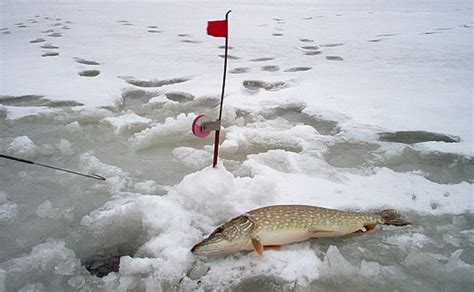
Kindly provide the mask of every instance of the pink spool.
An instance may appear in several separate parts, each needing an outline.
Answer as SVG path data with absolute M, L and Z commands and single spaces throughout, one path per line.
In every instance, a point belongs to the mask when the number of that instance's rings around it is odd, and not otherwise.
M 201 125 L 202 121 L 199 123 L 197 123 L 201 120 L 204 120 L 207 117 L 204 115 L 199 115 L 195 117 L 192 124 L 192 133 L 197 137 L 203 139 L 207 137 L 212 132 L 208 131 L 203 131 Z

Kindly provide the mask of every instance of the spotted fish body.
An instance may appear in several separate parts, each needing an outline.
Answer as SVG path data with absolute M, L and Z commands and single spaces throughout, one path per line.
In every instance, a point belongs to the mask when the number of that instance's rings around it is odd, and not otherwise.
M 410 223 L 404 220 L 393 210 L 385 210 L 379 213 L 367 213 L 343 211 L 304 205 L 274 205 L 253 210 L 233 219 L 219 227 L 205 239 L 194 246 L 191 251 L 198 255 L 207 255 L 225 253 L 247 250 L 255 250 L 260 256 L 265 248 L 278 249 L 283 245 L 306 240 L 312 238 L 335 237 L 372 231 L 378 224 L 405 225 Z

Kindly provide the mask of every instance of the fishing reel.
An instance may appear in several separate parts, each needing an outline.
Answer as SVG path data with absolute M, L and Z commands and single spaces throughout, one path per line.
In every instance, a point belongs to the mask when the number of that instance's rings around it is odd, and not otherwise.
M 192 123 L 192 133 L 197 137 L 201 139 L 203 139 L 207 137 L 213 131 L 219 131 L 221 127 L 221 122 L 218 120 L 213 121 L 207 118 L 205 115 L 202 114 L 195 117 Z

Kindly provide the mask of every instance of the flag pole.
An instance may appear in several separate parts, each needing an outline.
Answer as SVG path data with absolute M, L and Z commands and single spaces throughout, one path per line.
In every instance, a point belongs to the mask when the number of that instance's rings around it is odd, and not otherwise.
M 225 41 L 225 49 L 224 64 L 223 81 L 222 86 L 221 97 L 219 113 L 218 121 L 220 125 L 222 117 L 223 103 L 225 88 L 226 74 L 227 70 L 228 48 L 228 29 Z M 217 164 L 218 159 L 218 155 L 220 136 L 220 126 L 219 128 L 215 133 L 214 149 L 213 166 L 215 168 Z M 228 17 L 231 11 L 230 9 L 226 14 L 226 20 L 228 26 Z

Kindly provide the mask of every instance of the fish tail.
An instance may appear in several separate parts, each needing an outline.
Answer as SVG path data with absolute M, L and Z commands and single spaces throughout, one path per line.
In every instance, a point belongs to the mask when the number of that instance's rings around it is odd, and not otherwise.
M 383 219 L 384 220 L 384 224 L 388 225 L 403 226 L 411 224 L 411 223 L 405 220 L 400 218 L 400 214 L 394 210 L 392 209 L 385 209 L 387 210 L 382 210 L 379 214 Z

